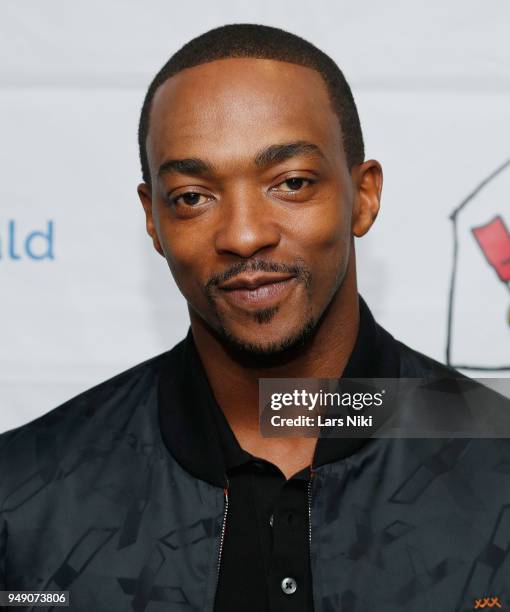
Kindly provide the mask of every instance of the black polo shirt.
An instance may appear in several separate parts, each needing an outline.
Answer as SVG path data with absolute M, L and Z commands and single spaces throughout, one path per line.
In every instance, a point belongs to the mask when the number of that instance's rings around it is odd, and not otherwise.
M 193 470 L 211 483 L 223 470 L 228 496 L 228 507 L 214 612 L 260 612 L 313 611 L 312 584 L 309 559 L 309 516 L 312 469 L 308 466 L 288 480 L 277 466 L 242 449 L 212 394 L 190 330 L 187 337 L 187 363 L 183 364 L 183 375 L 189 379 L 190 400 L 186 417 L 187 423 L 177 413 L 174 421 L 169 411 L 160 409 L 161 428 L 168 447 L 187 455 L 189 465 L 190 450 L 185 444 L 196 446 L 197 455 L 193 459 Z M 359 295 L 360 321 L 357 339 L 343 374 L 345 378 L 369 378 L 399 377 L 399 358 L 389 335 L 376 324 L 364 300 Z M 314 467 L 337 461 L 356 452 L 368 440 L 319 437 L 314 454 Z M 168 406 L 163 393 L 161 402 Z

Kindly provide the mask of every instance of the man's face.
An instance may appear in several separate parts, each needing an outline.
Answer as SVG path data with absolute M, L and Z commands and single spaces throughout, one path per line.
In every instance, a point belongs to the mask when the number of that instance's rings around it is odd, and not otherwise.
M 222 339 L 250 353 L 274 354 L 309 336 L 334 297 L 343 280 L 351 251 L 353 205 L 357 189 L 346 164 L 339 119 L 332 109 L 325 84 L 317 71 L 286 62 L 245 58 L 213 61 L 181 72 L 165 82 L 156 93 L 152 106 L 147 149 L 153 188 L 141 184 L 138 190 L 147 215 L 147 228 L 158 251 L 165 256 L 178 287 L 188 302 L 191 318 L 198 317 Z

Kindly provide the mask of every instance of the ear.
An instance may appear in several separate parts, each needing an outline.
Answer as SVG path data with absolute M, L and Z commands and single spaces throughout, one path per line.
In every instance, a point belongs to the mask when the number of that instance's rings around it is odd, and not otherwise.
M 354 236 L 360 237 L 368 232 L 375 220 L 379 211 L 383 179 L 382 166 L 375 160 L 368 160 L 354 168 L 352 172 L 352 176 L 355 189 L 355 194 L 352 218 L 352 232 Z
M 146 183 L 142 183 L 136 188 L 146 216 L 146 231 L 152 239 L 154 248 L 160 255 L 164 256 L 164 254 L 156 230 L 153 217 L 152 206 L 152 191 L 150 186 Z

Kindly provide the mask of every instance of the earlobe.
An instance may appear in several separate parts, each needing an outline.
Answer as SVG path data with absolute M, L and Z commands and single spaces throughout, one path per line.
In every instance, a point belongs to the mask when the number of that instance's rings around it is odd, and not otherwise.
M 155 226 L 152 209 L 152 195 L 151 188 L 147 183 L 142 183 L 138 185 L 137 191 L 145 213 L 146 219 L 146 230 L 148 234 L 152 239 L 155 250 L 164 257 L 164 255 Z
M 356 186 L 356 192 L 352 217 L 352 232 L 354 236 L 361 237 L 367 233 L 373 224 L 379 212 L 383 178 L 381 165 L 375 160 L 369 160 L 356 167 L 353 178 Z

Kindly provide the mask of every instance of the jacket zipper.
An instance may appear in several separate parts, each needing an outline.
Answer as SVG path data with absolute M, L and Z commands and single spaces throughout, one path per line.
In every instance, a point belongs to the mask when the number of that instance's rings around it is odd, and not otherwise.
M 310 465 L 310 477 L 308 483 L 307 495 L 308 505 L 308 526 L 309 554 L 310 572 L 311 570 L 311 564 L 312 554 L 311 550 L 312 538 L 311 515 L 312 489 L 313 483 L 313 479 L 315 475 L 315 470 L 313 466 L 316 464 L 316 457 L 318 444 L 320 433 L 318 438 L 317 438 L 313 453 L 312 458 Z
M 312 466 L 310 466 L 310 477 L 308 483 L 308 490 L 307 494 L 308 504 L 308 518 L 309 554 L 311 560 L 311 542 L 312 538 L 311 517 L 311 511 L 312 489 L 312 482 L 315 472 Z
M 225 500 L 223 519 L 221 531 L 219 550 L 218 557 L 217 566 L 216 591 L 218 586 L 219 580 L 219 576 L 221 560 L 226 528 L 226 523 L 228 511 L 229 500 L 228 495 L 228 489 L 229 483 L 227 479 L 227 487 L 224 488 L 224 502 Z

